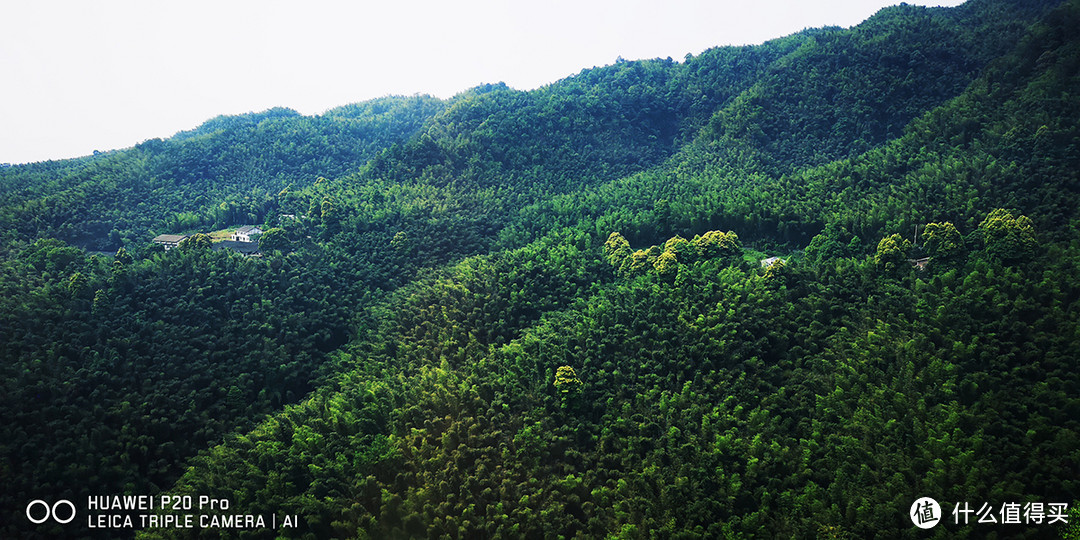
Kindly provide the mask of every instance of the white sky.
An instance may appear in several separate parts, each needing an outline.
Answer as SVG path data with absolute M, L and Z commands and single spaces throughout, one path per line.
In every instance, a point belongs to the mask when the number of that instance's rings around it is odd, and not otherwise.
M 549 0 L 529 2 L 500 0 L 387 0 L 383 1 L 275 0 L 2 0 L 0 7 L 0 163 L 21 163 L 86 155 L 95 151 L 129 147 L 149 138 L 170 136 L 220 114 L 237 114 L 280 106 L 315 115 L 337 106 L 392 94 L 429 94 L 445 98 L 478 84 L 502 81 L 515 88 L 529 90 L 594 66 L 612 64 L 619 55 L 628 60 L 671 56 L 675 61 L 717 45 L 759 43 L 810 27 L 855 25 L 895 0 Z M 910 1 L 934 5 L 959 5 L 961 0 Z

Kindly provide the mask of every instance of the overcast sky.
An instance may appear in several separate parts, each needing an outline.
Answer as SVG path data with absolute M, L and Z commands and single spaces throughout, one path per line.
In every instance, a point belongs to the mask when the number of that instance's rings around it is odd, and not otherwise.
M 675 61 L 718 45 L 756 44 L 810 27 L 856 25 L 894 0 L 603 0 L 498 1 L 494 0 L 283 1 L 265 0 L 65 0 L 3 1 L 0 12 L 0 163 L 20 163 L 85 155 L 94 151 L 129 147 L 149 138 L 166 137 L 220 114 L 237 114 L 284 105 L 305 114 L 320 114 L 329 108 L 392 94 L 430 94 L 444 99 L 477 84 L 502 81 L 515 88 L 530 90 L 594 66 L 612 64 L 618 56 L 628 59 L 672 57 Z M 928 5 L 959 5 L 959 0 L 908 1 Z

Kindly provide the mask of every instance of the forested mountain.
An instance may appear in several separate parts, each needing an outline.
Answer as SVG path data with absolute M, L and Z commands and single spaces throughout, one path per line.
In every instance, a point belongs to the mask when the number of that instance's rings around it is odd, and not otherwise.
M 236 117 L 218 117 L 195 129 L 166 140 L 154 139 L 142 142 L 131 149 L 105 153 L 88 158 L 8 168 L 0 176 L 0 192 L 17 204 L 7 204 L 1 217 L 8 235 L 16 239 L 54 237 L 81 247 L 110 250 L 144 241 L 149 230 L 168 231 L 217 226 L 260 218 L 268 201 L 282 189 L 296 183 L 309 183 L 317 175 L 341 175 L 357 168 L 381 150 L 414 134 L 430 118 L 446 106 L 432 97 L 394 98 L 334 109 L 319 117 L 305 117 L 285 108 Z
M 285 109 L 214 119 L 187 133 L 85 158 L 1 168 L 0 406 L 9 420 L 0 427 L 0 536 L 197 536 L 416 538 L 555 537 L 923 537 L 907 513 L 917 497 L 935 497 L 947 512 L 956 503 L 1080 503 L 1080 213 L 1080 2 L 973 0 L 957 8 L 892 7 L 851 29 L 813 29 L 755 46 L 717 48 L 683 60 L 620 61 L 526 92 L 493 83 L 450 98 L 383 98 L 306 117 Z M 206 495 L 231 500 L 231 513 L 300 516 L 296 528 L 120 530 L 29 523 L 23 512 L 30 499 L 85 501 L 92 494 Z M 149 241 L 159 233 L 189 234 L 256 222 L 265 228 L 259 259 L 214 250 L 202 235 L 166 252 Z M 939 537 L 1076 537 L 1060 524 L 955 523 L 948 514 L 931 533 Z

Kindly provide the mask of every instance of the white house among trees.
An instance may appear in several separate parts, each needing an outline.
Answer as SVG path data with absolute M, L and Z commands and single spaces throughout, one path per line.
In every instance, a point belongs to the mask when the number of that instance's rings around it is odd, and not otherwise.
M 261 234 L 263 231 L 256 226 L 243 226 L 236 230 L 233 234 L 231 238 L 232 241 L 245 242 L 252 242 L 255 240 L 251 237 Z

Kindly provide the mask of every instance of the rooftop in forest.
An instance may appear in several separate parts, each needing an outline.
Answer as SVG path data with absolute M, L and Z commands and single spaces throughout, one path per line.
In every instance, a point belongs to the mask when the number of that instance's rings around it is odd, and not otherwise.
M 185 235 L 162 234 L 157 236 L 153 240 L 153 242 L 158 243 L 178 243 L 188 237 Z

